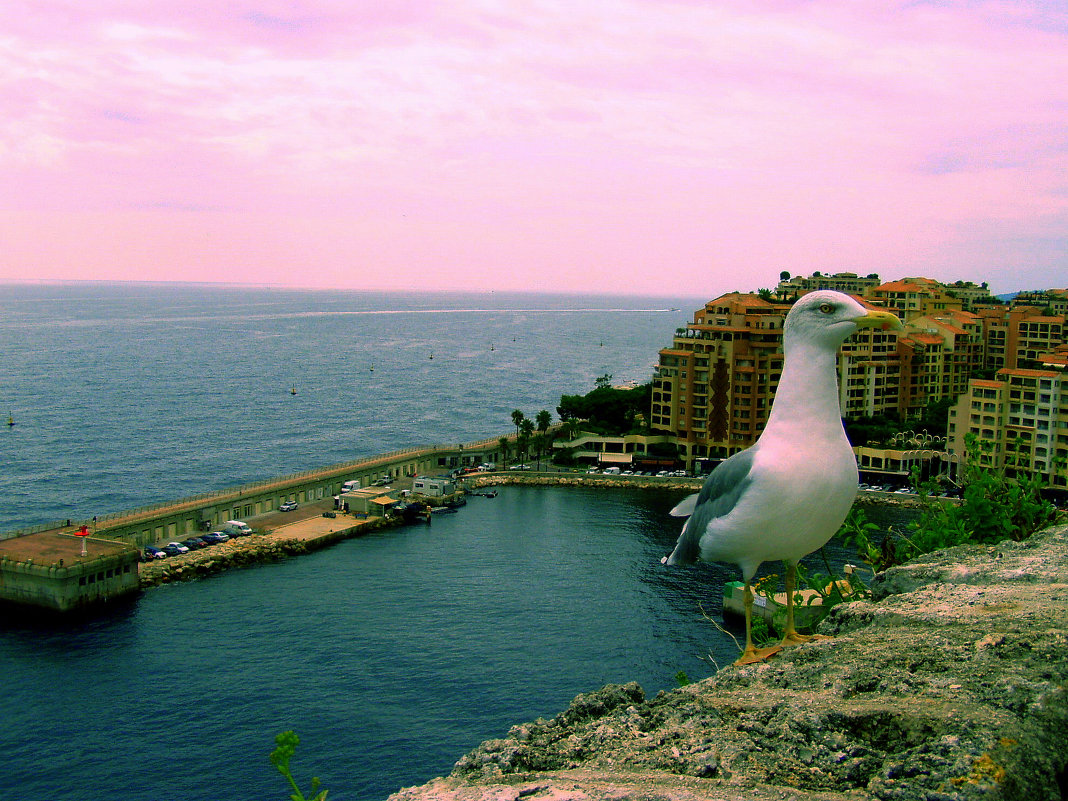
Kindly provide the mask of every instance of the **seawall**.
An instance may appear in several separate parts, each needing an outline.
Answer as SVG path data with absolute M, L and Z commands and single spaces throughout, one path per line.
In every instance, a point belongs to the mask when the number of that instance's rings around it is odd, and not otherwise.
M 375 517 L 359 519 L 344 517 L 331 519 L 314 517 L 293 525 L 279 527 L 271 531 L 231 540 L 207 549 L 140 564 L 139 575 L 141 589 L 174 582 L 202 578 L 235 568 L 247 567 L 301 555 L 332 545 L 344 539 L 360 536 L 398 523 Z
M 812 800 L 899 799 L 1052 801 L 1065 798 L 1068 785 L 1068 527 L 1060 525 L 1021 543 L 959 547 L 930 554 L 876 576 L 872 599 L 837 606 L 820 629 L 832 638 L 787 649 L 764 663 L 741 667 L 727 666 L 702 681 L 647 699 L 638 684 L 608 687 L 582 695 L 552 719 L 519 724 L 461 757 L 450 775 L 394 794 L 389 801 L 493 801 L 523 799 L 626 800 L 631 799 Z

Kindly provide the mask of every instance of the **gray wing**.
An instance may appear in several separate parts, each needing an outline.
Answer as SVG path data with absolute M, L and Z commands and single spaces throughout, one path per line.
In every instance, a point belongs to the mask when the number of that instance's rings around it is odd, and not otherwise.
M 684 527 L 673 553 L 667 559 L 667 564 L 690 564 L 696 561 L 700 554 L 700 539 L 710 521 L 729 513 L 752 481 L 751 474 L 755 453 L 755 446 L 732 456 L 717 466 L 705 481 L 694 503 L 692 513 Z M 688 509 L 689 504 L 686 500 L 675 509 L 680 510 Z

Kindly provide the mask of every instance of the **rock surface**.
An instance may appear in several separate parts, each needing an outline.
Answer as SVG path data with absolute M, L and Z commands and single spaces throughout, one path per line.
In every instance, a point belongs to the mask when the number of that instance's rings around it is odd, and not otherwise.
M 514 726 L 505 738 L 487 741 L 460 759 L 450 776 L 393 794 L 389 801 L 591 800 L 790 799 L 929 799 L 943 801 L 974 799 L 1062 799 L 1068 797 L 1068 527 L 1057 527 L 1021 543 L 960 547 L 931 554 L 877 576 L 871 600 L 836 606 L 820 630 L 834 638 L 787 649 L 763 664 L 726 668 L 707 679 L 647 700 L 638 684 L 614 685 L 580 696 L 557 717 Z

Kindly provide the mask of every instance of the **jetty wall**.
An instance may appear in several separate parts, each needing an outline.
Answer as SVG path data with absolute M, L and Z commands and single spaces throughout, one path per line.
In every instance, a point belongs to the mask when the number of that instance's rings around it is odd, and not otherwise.
M 83 524 L 88 525 L 95 536 L 139 546 L 170 540 L 179 540 L 221 527 L 224 521 L 232 519 L 243 520 L 273 511 L 285 500 L 308 503 L 337 495 L 345 481 L 358 480 L 363 487 L 383 479 L 393 480 L 486 461 L 499 461 L 500 437 L 469 443 L 411 448 L 198 495 L 124 511 L 99 515 L 89 520 L 56 521 L 0 534 L 0 540 L 49 531 L 72 531 Z
M 29 548 L 0 549 L 0 602 L 31 606 L 59 612 L 66 612 L 119 598 L 134 593 L 139 589 L 138 554 L 136 550 L 114 542 L 90 538 L 85 544 L 88 548 L 87 555 L 81 556 L 82 540 L 66 534 L 49 534 L 42 540 L 35 540 Z

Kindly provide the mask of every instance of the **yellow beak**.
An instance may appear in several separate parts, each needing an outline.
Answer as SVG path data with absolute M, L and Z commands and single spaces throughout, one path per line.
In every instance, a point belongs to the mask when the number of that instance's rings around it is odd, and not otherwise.
M 903 324 L 897 316 L 891 312 L 882 310 L 870 310 L 863 316 L 855 319 L 854 322 L 858 328 L 881 328 L 884 330 L 897 329 L 899 330 L 903 328 Z

